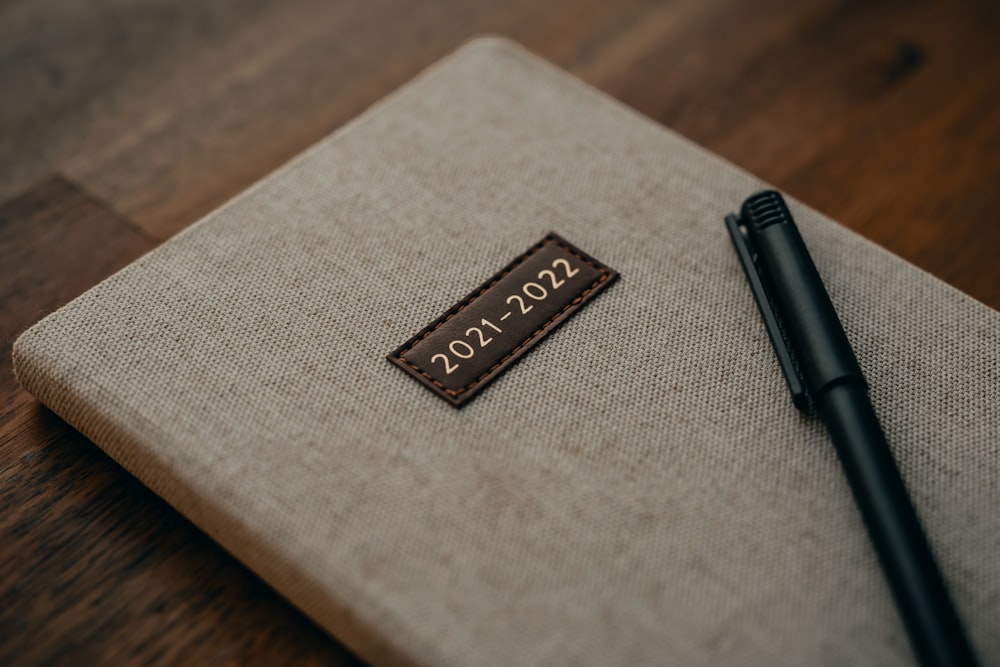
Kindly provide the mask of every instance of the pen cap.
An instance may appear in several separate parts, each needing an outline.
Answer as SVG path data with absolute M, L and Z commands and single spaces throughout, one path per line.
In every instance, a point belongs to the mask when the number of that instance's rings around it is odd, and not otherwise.
M 741 210 L 742 221 L 757 255 L 757 265 L 784 326 L 809 392 L 816 399 L 830 384 L 848 381 L 865 382 L 862 372 L 824 285 L 780 192 L 766 191 L 752 196 L 745 201 Z

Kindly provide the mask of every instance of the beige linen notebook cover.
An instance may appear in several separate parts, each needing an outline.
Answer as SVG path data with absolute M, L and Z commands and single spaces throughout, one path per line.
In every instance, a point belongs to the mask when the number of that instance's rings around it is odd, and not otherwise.
M 909 665 L 913 656 L 823 425 L 794 410 L 722 219 L 764 183 L 501 39 L 472 42 L 224 207 L 28 330 L 14 345 L 16 372 L 24 386 L 361 656 L 378 663 L 433 665 Z M 795 201 L 792 208 L 872 385 L 872 396 L 959 608 L 985 664 L 1000 664 L 1000 429 L 998 381 L 1000 315 Z M 385 359 L 387 354 L 551 230 L 619 271 L 622 277 L 460 411 L 445 403 Z

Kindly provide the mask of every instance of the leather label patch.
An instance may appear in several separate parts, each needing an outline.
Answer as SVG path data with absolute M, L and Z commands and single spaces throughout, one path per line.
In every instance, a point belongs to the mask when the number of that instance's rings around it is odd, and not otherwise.
M 388 356 L 389 360 L 402 368 L 440 397 L 457 407 L 463 405 L 554 329 L 619 277 L 617 272 L 576 248 L 554 233 L 550 233 Z

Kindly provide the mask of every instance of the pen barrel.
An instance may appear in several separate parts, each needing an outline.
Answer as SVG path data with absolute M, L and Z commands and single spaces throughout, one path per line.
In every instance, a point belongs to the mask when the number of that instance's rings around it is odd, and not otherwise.
M 834 382 L 855 381 L 865 384 L 864 377 L 829 296 L 802 238 L 790 219 L 760 228 L 748 225 L 748 231 L 760 259 L 762 278 L 769 283 L 769 293 L 777 308 L 809 393 L 814 397 Z
M 864 386 L 856 382 L 845 382 L 834 386 L 814 397 L 817 409 L 830 432 L 840 460 L 917 656 L 924 667 L 951 665 L 976 665 L 976 660 L 908 494 Z
M 750 244 L 756 253 L 753 262 L 787 344 L 794 356 L 809 395 L 829 431 L 918 659 L 926 667 L 950 665 L 976 665 L 976 660 L 946 588 L 867 393 L 866 381 L 816 267 L 780 194 L 769 190 L 746 199 L 740 213 Z

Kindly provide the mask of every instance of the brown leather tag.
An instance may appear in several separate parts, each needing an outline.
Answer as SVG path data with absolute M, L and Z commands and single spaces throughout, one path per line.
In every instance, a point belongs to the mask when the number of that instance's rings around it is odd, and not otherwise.
M 554 233 L 550 233 L 490 279 L 389 355 L 388 359 L 405 370 L 435 393 L 457 407 L 463 405 L 543 338 L 618 277 L 617 272 L 576 248 Z

